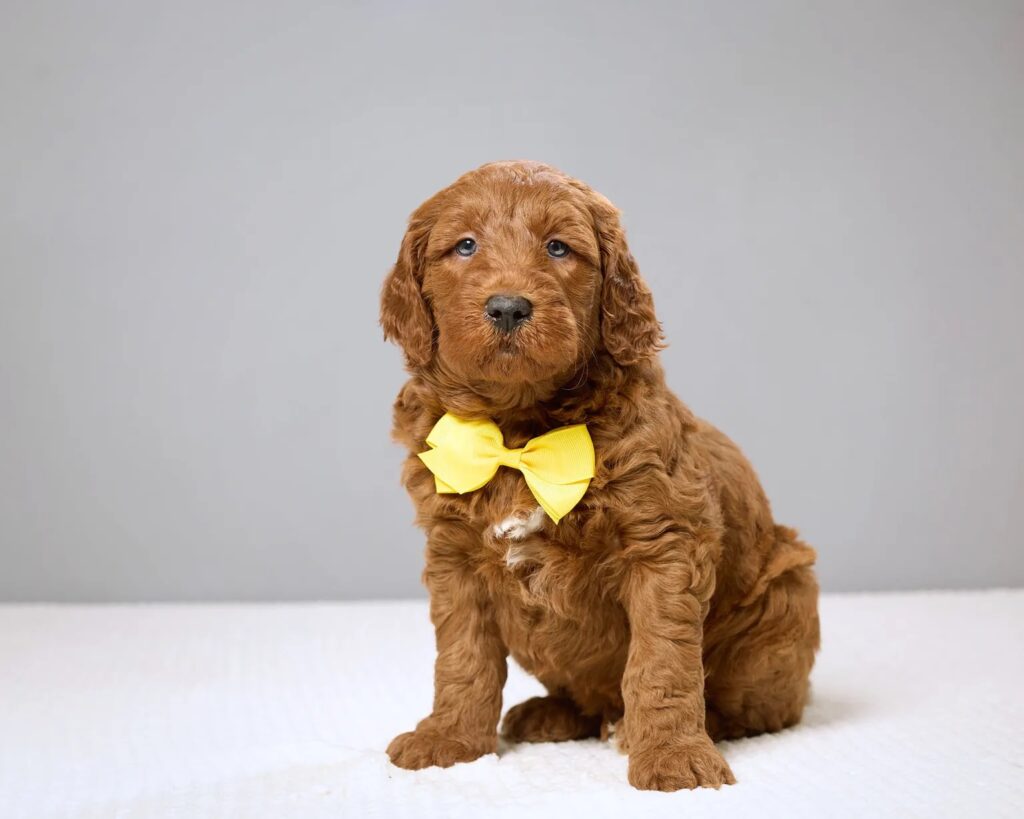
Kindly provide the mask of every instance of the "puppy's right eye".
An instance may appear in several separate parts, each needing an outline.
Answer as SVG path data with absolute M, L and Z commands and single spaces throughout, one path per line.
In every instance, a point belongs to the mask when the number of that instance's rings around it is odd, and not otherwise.
M 466 257 L 471 256 L 476 252 L 477 246 L 476 242 L 471 238 L 464 238 L 456 244 L 455 249 L 458 255 Z

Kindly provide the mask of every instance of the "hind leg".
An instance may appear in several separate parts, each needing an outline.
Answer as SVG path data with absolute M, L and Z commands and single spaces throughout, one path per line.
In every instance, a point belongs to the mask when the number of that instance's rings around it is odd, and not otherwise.
M 551 695 L 542 697 L 534 697 L 511 708 L 503 719 L 501 733 L 507 739 L 514 742 L 536 742 L 565 741 L 600 736 L 602 716 L 586 716 L 569 696 Z
M 763 592 L 756 600 L 707 623 L 705 646 L 705 666 L 707 677 L 705 687 L 707 733 L 716 741 L 781 730 L 798 722 L 808 697 L 810 672 L 819 643 L 819 624 L 817 610 L 818 586 L 811 568 L 805 565 L 789 569 L 768 582 Z

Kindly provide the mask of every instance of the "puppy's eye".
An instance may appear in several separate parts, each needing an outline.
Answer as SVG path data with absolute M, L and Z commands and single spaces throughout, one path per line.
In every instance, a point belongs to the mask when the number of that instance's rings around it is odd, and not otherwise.
M 476 242 L 471 238 L 464 238 L 457 243 L 455 247 L 456 252 L 461 256 L 467 257 L 471 256 L 476 252 L 477 246 Z
M 548 255 L 555 258 L 560 258 L 566 256 L 569 251 L 568 245 L 561 241 L 557 240 L 548 241 L 547 248 Z

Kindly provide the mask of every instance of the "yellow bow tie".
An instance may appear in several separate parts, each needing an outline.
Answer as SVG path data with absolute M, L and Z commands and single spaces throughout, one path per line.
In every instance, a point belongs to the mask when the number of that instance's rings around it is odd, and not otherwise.
M 562 427 L 530 440 L 520 449 L 509 449 L 504 446 L 502 433 L 497 425 L 489 420 L 464 420 L 447 412 L 434 426 L 426 440 L 431 449 L 418 455 L 434 475 L 437 492 L 463 494 L 480 488 L 490 481 L 501 464 L 521 471 L 531 492 L 544 510 L 556 523 L 580 501 L 594 475 L 595 457 L 592 441 L 585 424 Z

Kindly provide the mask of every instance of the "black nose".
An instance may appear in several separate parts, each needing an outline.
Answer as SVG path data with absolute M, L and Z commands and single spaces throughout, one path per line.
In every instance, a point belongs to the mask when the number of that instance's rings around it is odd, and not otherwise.
M 532 303 L 522 296 L 494 295 L 487 300 L 485 307 L 486 313 L 498 328 L 504 332 L 510 332 L 527 320 L 532 315 Z

